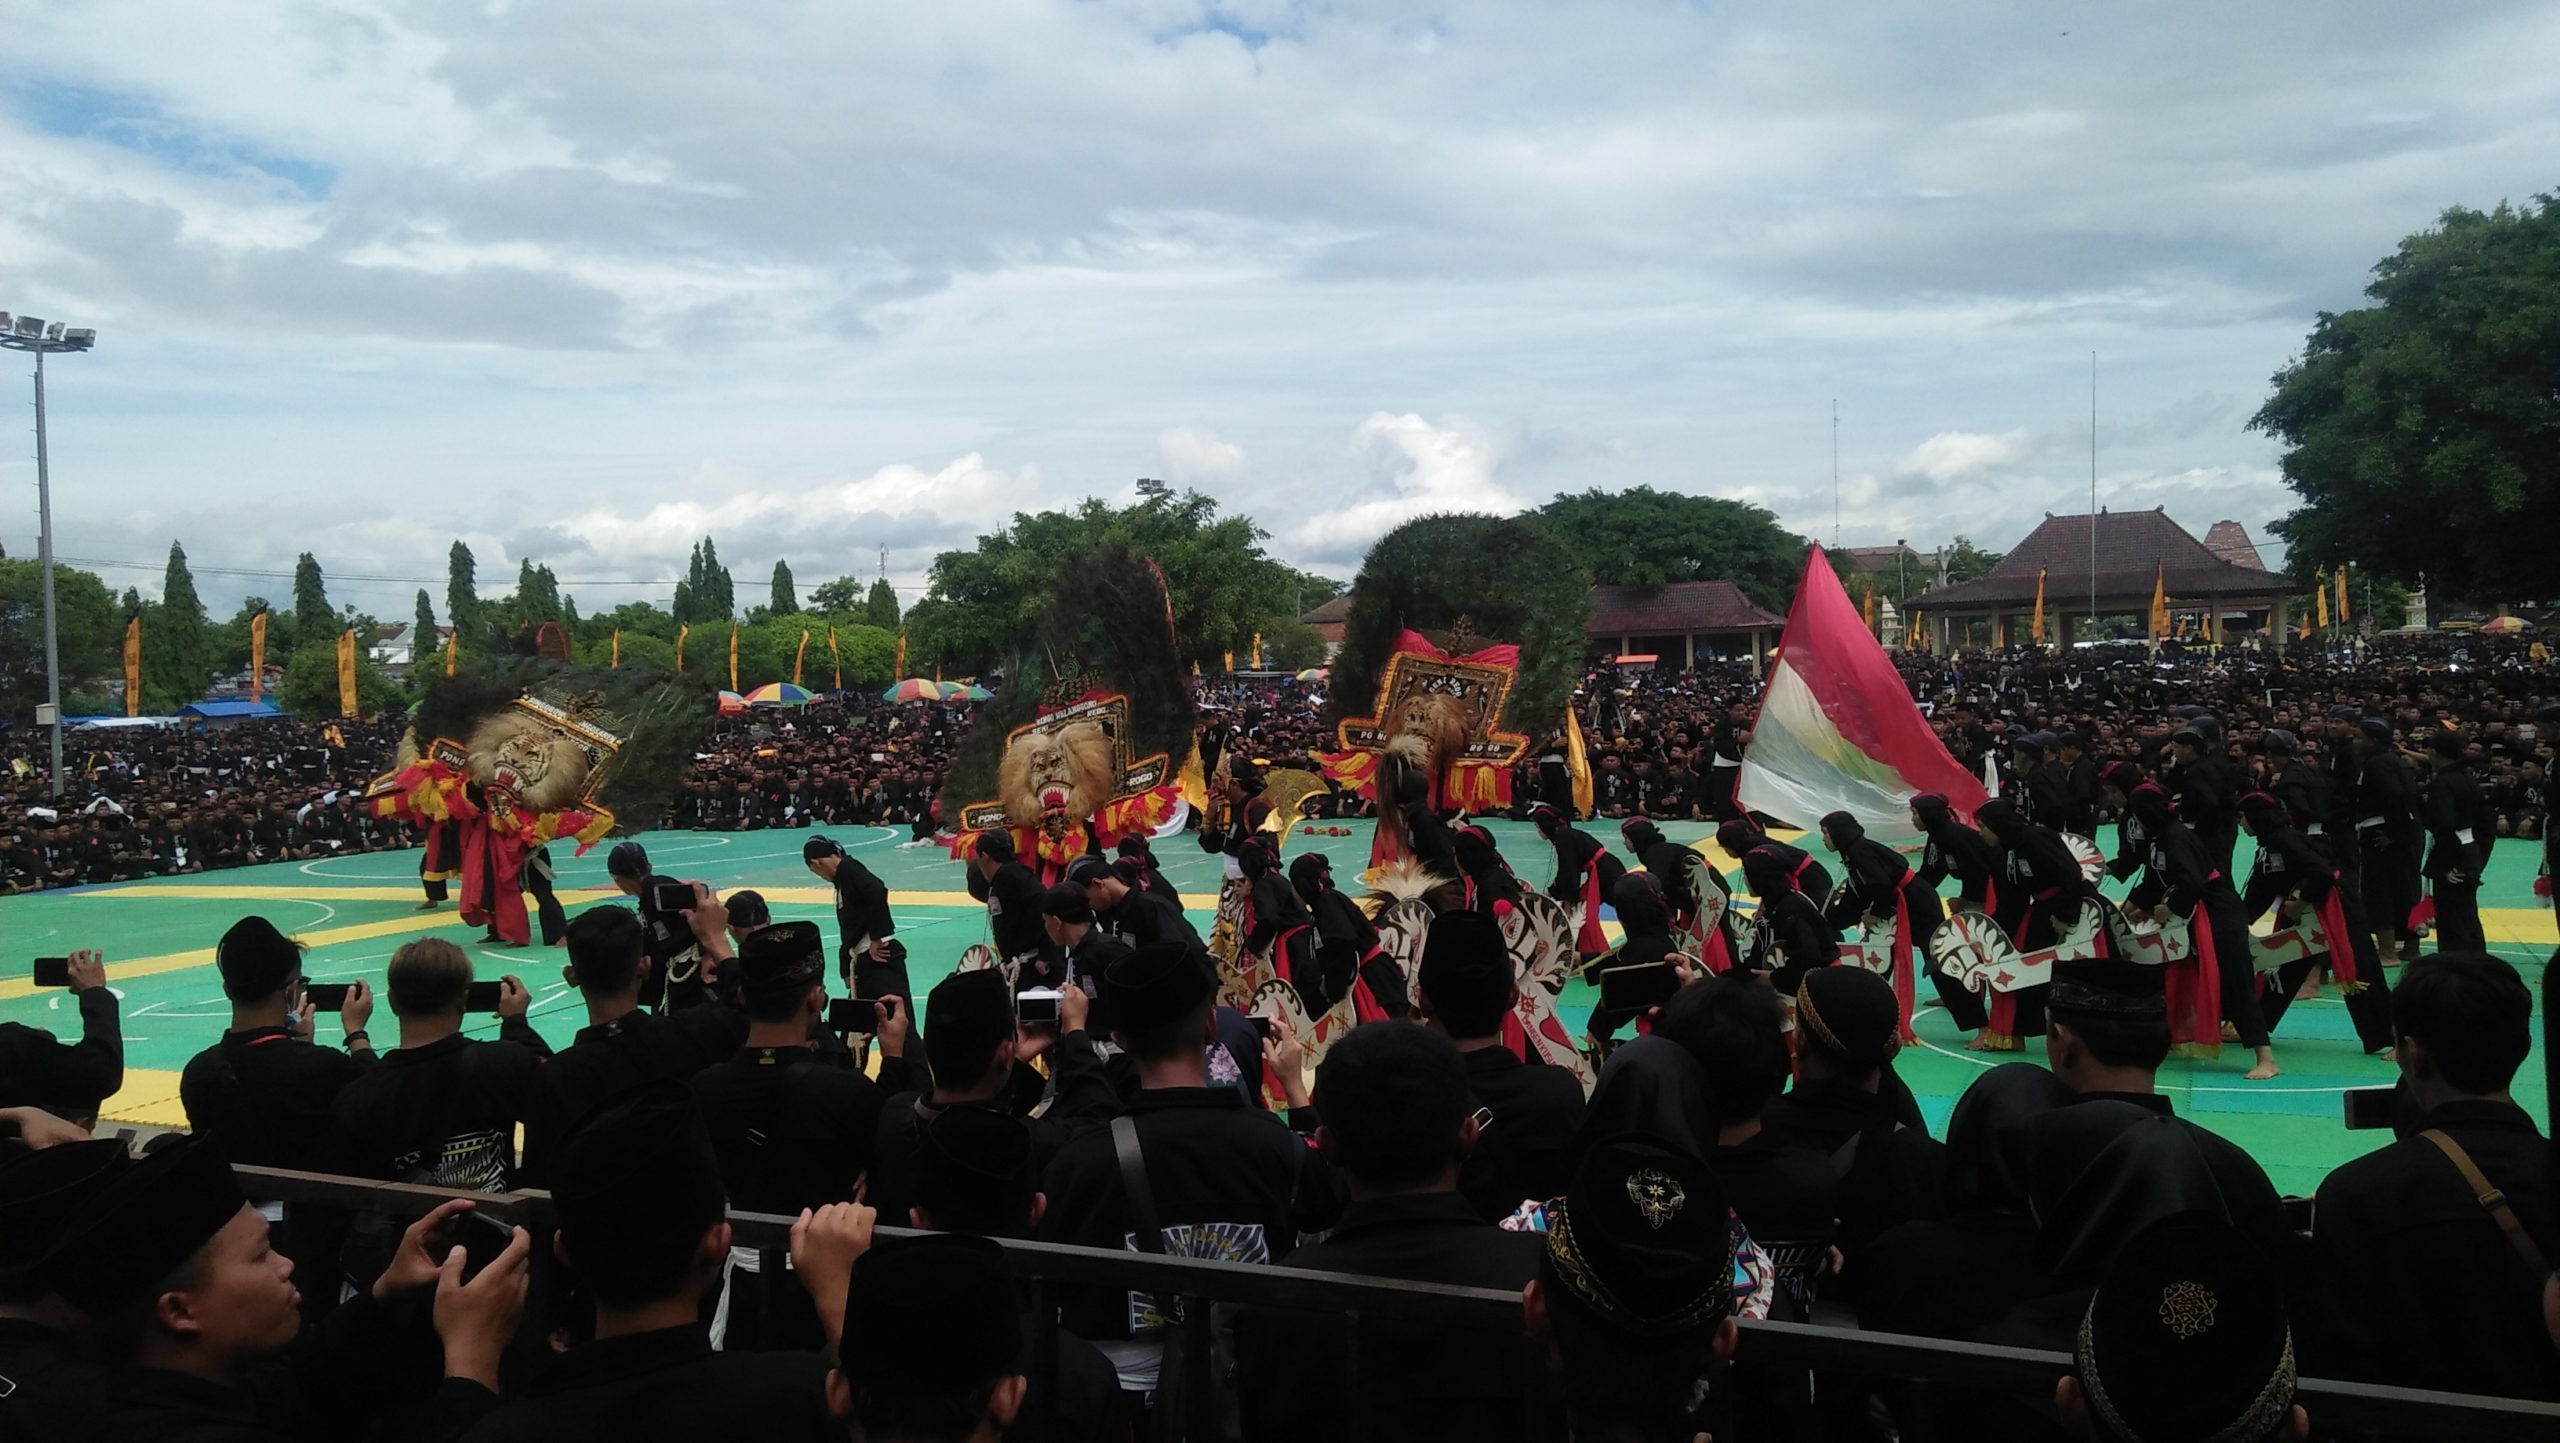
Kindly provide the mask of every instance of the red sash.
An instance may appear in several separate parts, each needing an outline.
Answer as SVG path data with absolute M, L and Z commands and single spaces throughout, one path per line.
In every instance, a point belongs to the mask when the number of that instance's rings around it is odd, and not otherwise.
M 2331 887 L 2320 905 L 2320 914 L 2329 944 L 2329 964 L 2332 975 L 2346 994 L 2353 995 L 2367 985 L 2360 979 L 2355 951 L 2356 938 L 2348 931 L 2337 874 L 2333 870 Z
M 2222 1018 L 2219 991 L 2219 965 L 2212 928 L 2205 908 L 2200 901 L 2189 920 L 2191 952 L 2186 965 L 2170 964 L 2164 979 L 2164 996 L 2173 1044 L 2193 1044 L 2216 1048 L 2220 1047 Z
M 1907 1045 L 1915 1040 L 1912 1022 L 1915 1004 L 1914 964 L 1915 948 L 1910 921 L 1907 893 L 1898 884 L 1895 889 L 1895 924 L 1892 978 L 1900 1016 L 1899 1026 L 1901 1040 Z
M 1584 957 L 1596 956 L 1608 949 L 1599 915 L 1601 904 L 1599 892 L 1599 853 L 1595 851 L 1586 863 L 1582 886 L 1583 915 L 1576 943 L 1577 953 Z

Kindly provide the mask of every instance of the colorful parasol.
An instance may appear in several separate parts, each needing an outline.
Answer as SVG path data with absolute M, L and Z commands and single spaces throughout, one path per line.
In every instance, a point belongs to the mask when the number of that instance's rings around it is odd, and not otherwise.
M 882 699 L 891 703 L 905 702 L 938 701 L 943 699 L 943 692 L 938 684 L 928 679 L 911 677 L 897 683 L 882 694 Z
M 938 682 L 942 698 L 946 700 L 965 700 L 970 690 L 969 684 L 957 681 Z
M 813 693 L 801 686 L 786 682 L 772 682 L 746 693 L 744 701 L 749 706 L 768 707 L 802 706 L 813 700 Z
M 965 684 L 959 690 L 952 693 L 953 699 L 961 700 L 973 703 L 980 703 L 992 700 L 995 694 L 985 687 L 974 684 Z
M 1312 682 L 1326 679 L 1329 673 L 1327 668 L 1309 668 L 1296 673 L 1295 680 L 1302 682 Z
M 718 693 L 718 714 L 722 716 L 732 716 L 740 714 L 746 709 L 745 699 L 735 692 L 724 690 Z
M 2494 616 L 2481 624 L 2477 630 L 2489 634 L 2518 634 L 2532 629 L 2532 623 L 2517 615 Z

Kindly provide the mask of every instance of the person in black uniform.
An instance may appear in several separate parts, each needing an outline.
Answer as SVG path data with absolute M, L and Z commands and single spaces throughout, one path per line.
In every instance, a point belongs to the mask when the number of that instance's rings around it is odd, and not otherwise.
M 1217 984 L 1209 958 L 1197 948 L 1161 945 L 1140 950 L 1109 973 L 1103 990 L 1113 1006 L 1114 1038 L 1134 1057 L 1141 1089 L 1128 1103 L 1127 1144 L 1100 1130 L 1069 1140 L 1047 1170 L 1042 1238 L 1049 1241 L 1253 1263 L 1279 1262 L 1293 1250 L 1302 1218 L 1295 1205 L 1308 1200 L 1307 1225 L 1330 1222 L 1331 1179 L 1287 1124 L 1250 1106 L 1237 1089 L 1210 1087 L 1207 1056 Z M 1149 1293 L 1090 1286 L 1062 1291 L 1065 1325 L 1110 1356 L 1140 1409 L 1157 1387 L 1164 1316 Z M 1134 1171 L 1151 1197 L 1133 1202 L 1123 1183 Z M 1141 1216 L 1153 1216 L 1157 1235 L 1129 1241 Z M 1123 1165 L 1121 1148 L 1134 1147 L 1134 1161 Z
M 1319 968 L 1328 976 L 1351 976 L 1367 990 L 1360 1020 L 1403 1019 L 1411 1007 L 1405 978 L 1398 964 L 1382 950 L 1378 930 L 1367 914 L 1334 886 L 1328 857 L 1320 853 L 1305 853 L 1291 860 L 1288 871 L 1290 885 L 1314 920 Z
M 1462 1159 L 1481 1132 L 1461 1055 L 1446 1037 L 1406 1022 L 1359 1026 L 1334 1044 L 1318 1071 L 1315 1092 L 1324 1115 L 1322 1142 L 1352 1196 L 1327 1238 L 1295 1252 L 1284 1266 L 1355 1275 L 1517 1292 L 1538 1274 L 1540 1238 L 1490 1226 L 1460 1193 Z M 1356 1388 L 1341 1383 L 1348 1365 L 1343 1331 L 1286 1310 L 1246 1309 L 1237 1323 L 1238 1390 L 1246 1443 L 1344 1437 L 1516 1437 L 1526 1412 L 1541 1406 L 1543 1373 L 1516 1325 L 1495 1330 L 1384 1323 L 1361 1330 Z
M 1672 908 L 1649 873 L 1622 874 L 1608 900 L 1616 913 L 1623 934 L 1618 945 L 1590 961 L 1585 974 L 1606 985 L 1600 974 L 1620 968 L 1671 963 L 1678 980 L 1684 982 L 1694 977 L 1694 961 L 1680 951 L 1687 937 L 1674 934 Z M 1642 1013 L 1641 1009 L 1617 1008 L 1596 1001 L 1586 1024 L 1586 1036 L 1595 1055 L 1605 1051 L 1615 1033 Z
M 528 855 L 522 870 L 521 887 L 534 898 L 540 934 L 544 947 L 561 945 L 565 936 L 567 921 L 565 911 L 556 894 L 555 886 L 556 872 L 550 852 L 546 845 L 536 848 Z
M 697 1312 L 719 1284 L 731 1239 L 718 1157 L 698 1109 L 681 1085 L 666 1081 L 586 1119 L 563 1149 L 553 1190 L 560 1225 L 554 1247 L 596 1309 L 594 1339 L 548 1360 L 514 1395 L 485 1415 L 463 1436 L 472 1443 L 599 1443 L 638 1436 L 822 1440 L 842 1438 L 827 1412 L 824 1359 L 807 1351 L 713 1351 Z
M 428 936 L 396 949 L 386 969 L 386 997 L 400 1028 L 400 1044 L 339 1091 L 332 1109 L 335 1120 L 356 1145 L 371 1177 L 482 1192 L 508 1192 L 516 1179 L 514 1134 L 530 1104 L 534 1077 L 552 1049 L 525 1019 L 531 998 L 520 980 L 510 975 L 500 983 L 498 1038 L 472 1039 L 462 1032 L 474 970 L 468 954 L 448 940 Z
M 1577 941 L 1577 953 L 1586 960 L 1607 949 L 1600 925 L 1600 911 L 1627 870 L 1623 862 L 1594 837 L 1571 824 L 1564 813 L 1542 804 L 1532 808 L 1530 815 L 1540 834 L 1552 845 L 1557 861 L 1555 876 L 1547 890 L 1549 896 L 1571 908 L 1581 908 L 1581 925 Z
M 1818 826 L 1827 846 L 1840 855 L 1846 880 L 1835 890 L 1828 920 L 1839 929 L 1860 929 L 1867 919 L 1893 920 L 1899 912 L 1908 929 L 1896 944 L 1912 950 L 1895 952 L 1895 989 L 1899 995 L 1911 992 L 1912 969 L 1925 966 L 1927 941 L 1943 921 L 1944 911 L 1938 895 L 1895 850 L 1867 836 L 1861 824 L 1845 810 L 1824 815 Z M 1903 1016 L 1897 1025 L 1907 1028 L 1911 1018 Z
M 1838 1244 L 1847 1258 L 1858 1259 L 1867 1243 L 1891 1226 L 1937 1215 L 1946 1165 L 1944 1148 L 1929 1137 L 1916 1100 L 1891 1065 L 1900 1048 L 1898 1001 L 1884 979 L 1862 968 L 1846 966 L 1813 970 L 1801 982 L 1796 1000 L 1796 1075 L 1793 1087 L 1762 1113 L 1762 1128 L 1781 1142 L 1800 1145 L 1825 1155 L 1841 1183 Z M 1854 1261 L 1840 1276 L 1845 1296 L 1856 1299 L 1861 1281 Z
M 1946 909 L 1938 903 L 1938 885 L 1956 877 L 1956 894 L 1987 912 L 1992 898 L 1992 878 L 1999 876 L 1999 851 L 1960 821 L 1941 793 L 1926 790 L 1912 797 L 1912 825 L 1920 829 L 1920 866 L 1911 884 L 1926 892 L 1938 921 L 1946 920 Z M 1979 994 L 1931 966 L 1927 975 L 1949 1020 L 1975 1037 L 1969 1046 L 1977 1053 L 1992 1046 L 1992 1019 Z M 1928 941 L 1938 925 L 1934 922 L 1920 939 L 1920 957 L 1928 957 Z
M 984 1237 L 936 1234 L 879 1243 L 865 1250 L 854 1264 L 844 1307 L 845 1327 L 826 1386 L 830 1410 L 865 1438 L 952 1437 L 974 1439 L 1043 1437 L 1042 1414 L 1030 1408 L 1029 1337 L 1018 1308 L 996 1303 L 1020 1294 L 1000 1245 Z M 1102 1435 L 1070 1428 L 1053 1435 L 1063 1439 Z M 1061 1351 L 1062 1374 L 1072 1355 Z
M 1523 889 L 1502 855 L 1490 832 L 1481 826 L 1469 825 L 1451 830 L 1451 852 L 1462 881 L 1463 907 L 1503 917 L 1516 908 Z
M 96 1139 L 61 1144 L 0 1162 L 0 1438 L 76 1438 L 93 1417 L 104 1391 L 95 1365 L 79 1358 L 77 1343 L 92 1319 L 58 1293 L 45 1274 L 57 1253 L 88 1229 L 94 1209 L 133 1162 L 125 1141 Z M 28 1408 L 29 1400 L 51 1393 L 59 1403 L 39 1416 Z M 67 1365 L 71 1373 L 52 1376 Z
M 905 965 L 904 945 L 893 938 L 896 930 L 884 882 L 831 838 L 816 835 L 803 841 L 804 865 L 833 888 L 838 928 L 838 973 L 852 996 L 870 998 L 889 996 L 912 997 L 911 985 Z
M 2407 762 L 2395 745 L 2389 722 L 2370 716 L 2358 722 L 2357 752 L 2359 767 L 2355 828 L 2362 854 L 2366 913 L 2377 930 L 2388 934 L 2389 946 L 2383 949 L 2385 963 L 2415 958 L 2418 941 L 2410 920 L 2420 898 L 2420 865 L 2425 836 L 2418 820 L 2418 790 Z
M 1771 838 L 1752 820 L 1746 817 L 1719 824 L 1716 834 L 1718 844 L 1739 861 L 1756 848 L 1771 848 L 1785 862 L 1796 889 L 1819 909 L 1828 905 L 1835 883 L 1830 871 L 1806 851 Z
M 2541 875 L 2548 880 L 2546 900 L 2560 911 L 2560 816 L 2546 815 L 2542 821 L 2542 848 Z M 2540 737 L 2547 742 L 2560 732 L 2560 702 L 2547 703 L 2536 710 L 2535 716 Z
M 2295 826 L 2286 804 L 2265 793 L 2250 793 L 2241 802 L 2242 823 L 2255 842 L 2256 853 L 2243 895 L 2244 911 L 2252 924 L 2271 909 L 2280 909 L 2279 923 L 2298 920 L 2304 912 L 2335 916 L 2346 937 L 2329 936 L 2331 950 L 2348 948 L 2347 967 L 2331 967 L 2341 980 L 2350 1017 L 2365 1052 L 2380 1052 L 2392 1046 L 2390 990 L 2358 899 L 2346 890 L 2327 854 Z M 2290 1008 L 2306 976 L 2320 961 L 2308 959 L 2284 966 L 2260 995 L 2261 1011 L 2270 1034 Z M 2334 915 L 2326 907 L 2333 895 L 2338 901 Z
M 2141 821 L 2151 854 L 2146 875 L 2135 899 L 2149 900 L 2155 920 L 2164 922 L 2172 915 L 2187 917 L 2198 947 L 2209 940 L 2214 950 L 2222 1020 L 2256 1056 L 2247 1078 L 2264 1081 L 2280 1073 L 2257 994 L 2246 912 L 2230 878 L 2213 863 L 2202 840 L 2183 821 L 2172 815 L 2169 799 L 2160 787 L 2147 783 L 2136 787 L 2127 800 L 2130 814 Z M 2218 1046 L 2217 1037 L 2193 1039 L 2201 1046 Z
M 610 849 L 607 859 L 608 876 L 620 893 L 639 901 L 645 953 L 649 962 L 640 1002 L 656 1011 L 688 1007 L 705 996 L 694 937 L 683 915 L 652 910 L 646 900 L 656 879 L 648 854 L 638 842 L 624 841 Z
M 643 1011 L 640 1001 L 652 964 L 640 918 L 628 908 L 592 906 L 572 922 L 568 936 L 569 964 L 563 976 L 580 991 L 590 1023 L 539 1071 L 524 1125 L 523 1181 L 545 1187 L 572 1132 L 603 1107 L 640 1088 L 662 1082 L 683 1083 L 699 1071 L 734 1054 L 748 1034 L 747 1017 L 738 1007 L 716 1000 L 662 1015 Z M 731 959 L 724 908 L 697 884 L 697 906 L 684 915 L 704 965 L 716 970 Z
M 1013 839 L 1003 831 L 993 830 L 979 832 L 967 879 L 970 895 L 986 905 L 994 950 L 1001 961 L 1022 963 L 1025 976 L 1041 968 L 1047 945 L 1039 907 L 1043 888 L 1034 872 L 1016 859 Z
M 1150 840 L 1146 836 L 1133 834 L 1120 839 L 1115 848 L 1120 863 L 1130 869 L 1122 878 L 1139 889 L 1173 898 L 1179 906 L 1179 892 L 1163 871 L 1151 848 Z
M 2408 966 L 2393 997 L 2404 1110 L 2416 1112 L 2397 1129 L 2400 1139 L 2335 1169 L 2316 1190 L 2311 1266 L 2320 1326 L 2306 1340 L 2305 1369 L 2396 1386 L 2560 1400 L 2560 1381 L 2542 1315 L 2543 1271 L 2534 1268 L 2483 1193 L 2491 1193 L 2546 1259 L 2560 1250 L 2560 1199 L 2551 1192 L 2552 1146 L 2512 1096 L 2513 1077 L 2531 1054 L 2533 996 L 2511 964 L 2492 956 L 2439 953 Z M 2423 1258 L 2455 1287 L 2418 1290 L 2384 1310 L 2370 1301 L 2408 1258 Z M 2467 1178 L 2457 1152 L 2479 1176 Z
M 1024 1120 L 1032 1133 L 1036 1164 L 1042 1171 L 1069 1139 L 1103 1127 L 1119 1109 L 1117 1095 L 1088 1031 L 1089 999 L 1082 987 L 1064 989 L 1056 1032 L 1019 1026 L 1013 996 L 993 969 L 953 972 L 933 988 L 925 1004 L 923 1046 L 931 1078 L 914 1077 L 909 1090 L 889 1097 L 883 1104 L 866 1190 L 867 1198 L 893 1220 L 905 1218 L 917 1197 L 920 1129 L 950 1109 L 979 1108 Z M 1044 1081 L 1028 1060 L 1045 1054 L 1054 1084 L 1046 1108 L 1042 1108 Z
M 2162 779 L 2180 818 L 2204 844 L 2213 867 L 2229 876 L 2237 834 L 2236 802 L 2240 791 L 2238 774 L 2221 752 L 2218 741 L 2193 722 L 2174 731 L 2169 742 L 2173 762 Z
M 75 1043 L 63 1043 L 51 1032 L 14 1021 L 0 1022 L 0 1107 L 33 1106 L 84 1126 L 94 1121 L 104 1100 L 121 1090 L 125 1070 L 117 994 L 107 986 L 103 960 L 95 950 L 81 949 L 69 956 L 69 986 L 81 1023 L 81 1039 Z
M 1459 1188 L 1483 1220 L 1494 1223 L 1512 1215 L 1522 1202 L 1560 1196 L 1568 1179 L 1572 1148 L 1585 1116 L 1585 1099 L 1577 1080 L 1566 1070 L 1524 1060 L 1503 1043 L 1503 1024 L 1518 998 L 1517 984 L 1498 927 L 1481 914 L 1451 913 L 1435 921 L 1426 936 L 1416 975 L 1424 1021 L 1447 1034 L 1460 1051 L 1473 1101 L 1486 1112 L 1461 1172 Z
M 2022 953 L 2049 947 L 2060 939 L 2062 928 L 2094 893 L 2076 857 L 2053 831 L 2024 819 L 2005 799 L 1990 799 L 1976 812 L 1976 831 L 2001 849 L 2002 865 L 1998 886 L 2014 941 Z M 1992 1030 L 2015 1040 L 2042 1035 L 2045 988 L 2041 983 L 1999 995 L 2013 1007 L 2013 1025 L 2003 1030 L 1995 1016 Z M 1992 1011 L 2002 1010 L 1996 998 Z
M 1098 857 L 1084 857 L 1069 866 L 1064 880 L 1083 889 L 1093 912 L 1096 926 L 1132 949 L 1167 942 L 1197 944 L 1199 935 L 1185 916 L 1177 893 L 1136 886 L 1115 866 Z M 1237 847 L 1258 840 L 1258 836 L 1238 839 Z
M 430 912 L 448 900 L 450 880 L 459 874 L 462 851 L 459 819 L 449 818 L 425 824 L 421 830 L 421 852 L 418 870 L 424 898 L 415 910 Z
M 1777 848 L 1763 845 L 1745 854 L 1743 870 L 1747 884 L 1759 903 L 1743 968 L 1767 976 L 1769 984 L 1779 995 L 1790 998 L 1805 972 L 1837 962 L 1839 934 L 1824 921 L 1818 907 L 1796 888 L 1795 871 Z
M 2087 740 L 2078 730 L 2064 730 L 2054 740 L 2052 765 L 2059 773 L 2056 819 L 2046 823 L 2056 830 L 2093 838 L 2097 827 L 2096 810 L 2101 792 L 2097 765 L 2087 754 Z
M 231 927 L 216 946 L 216 961 L 232 1011 L 231 1025 L 218 1043 L 190 1059 L 181 1072 L 180 1093 L 190 1130 L 215 1141 L 230 1161 L 253 1165 L 362 1175 L 364 1154 L 332 1114 L 339 1093 L 375 1064 L 375 1053 L 365 1026 L 373 1005 L 369 987 L 355 983 L 340 1014 L 344 1052 L 311 1041 L 315 1015 L 303 1005 L 301 948 L 262 917 L 250 916 Z M 349 1219 L 337 1211 L 296 1205 L 285 1209 L 279 1244 L 316 1284 L 306 1298 L 315 1319 L 335 1304 L 338 1252 Z
M 743 1049 L 734 1057 L 696 1073 L 689 1083 L 718 1159 L 721 1179 L 733 1207 L 788 1216 L 852 1197 L 877 1135 L 882 1096 L 879 1085 L 859 1071 L 834 1065 L 810 1046 L 825 1010 L 824 939 L 816 923 L 800 921 L 770 925 L 750 937 L 736 960 L 749 1027 Z M 821 1340 L 816 1314 L 776 1257 L 748 1253 L 731 1256 L 725 1347 L 813 1347 Z M 899 1051 L 906 1025 L 902 998 L 884 998 L 883 1051 Z
M 2437 731 L 2427 741 L 2430 771 L 2425 793 L 2422 821 L 2429 843 L 2425 871 L 2436 906 L 2436 950 L 2470 954 L 2486 950 L 2487 943 L 2477 904 L 2487 846 L 2480 827 L 2482 810 L 2478 782 L 2465 757 L 2466 739 L 2453 731 Z
M 1244 942 L 1247 952 L 1265 959 L 1274 974 L 1293 988 L 1307 1019 L 1323 1018 L 1350 990 L 1354 973 L 1348 964 L 1333 972 L 1320 965 L 1314 919 L 1279 866 L 1271 838 L 1259 835 L 1247 839 L 1237 854 L 1250 890 Z
M 2036 732 L 2021 732 L 2010 739 L 2012 784 L 2006 790 L 2006 797 L 2014 802 L 2029 819 L 2046 826 L 2056 826 L 2063 809 L 2060 791 L 2063 774 L 2049 762 L 2046 735 Z
M 1134 951 L 1126 942 L 1099 929 L 1085 889 L 1063 881 L 1049 888 L 1043 898 L 1043 914 L 1049 940 L 1066 958 L 1068 979 L 1091 995 L 1110 966 Z

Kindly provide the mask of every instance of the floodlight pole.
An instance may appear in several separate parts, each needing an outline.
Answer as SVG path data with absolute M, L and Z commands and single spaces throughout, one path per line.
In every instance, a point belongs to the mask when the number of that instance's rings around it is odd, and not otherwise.
M 53 717 L 50 740 L 50 785 L 52 797 L 59 803 L 65 790 L 55 577 L 49 494 L 49 458 L 46 431 L 43 361 L 45 350 L 40 343 L 34 347 L 34 399 L 39 497 L 41 589 L 42 593 L 47 694 Z
M 44 624 L 47 707 L 52 717 L 50 748 L 50 791 L 57 803 L 65 792 L 57 610 L 53 537 L 50 516 L 49 465 L 43 362 L 46 353 L 86 351 L 94 345 L 94 330 L 68 329 L 62 323 L 0 313 L 0 348 L 29 352 L 34 358 L 34 399 L 39 499 L 39 547 Z

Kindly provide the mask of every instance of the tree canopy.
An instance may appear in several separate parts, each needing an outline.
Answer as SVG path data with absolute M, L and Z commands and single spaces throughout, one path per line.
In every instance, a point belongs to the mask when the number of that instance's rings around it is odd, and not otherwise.
M 769 613 L 775 616 L 787 616 L 797 614 L 801 609 L 796 594 L 793 575 L 786 560 L 777 559 L 774 564 L 770 585 Z
M 1089 497 L 1073 510 L 1015 514 L 1006 530 L 980 537 L 974 549 L 940 552 L 930 570 L 928 595 L 906 614 L 912 664 L 921 669 L 935 662 L 964 672 L 993 666 L 1016 647 L 1055 590 L 1075 585 L 1062 569 L 1111 541 L 1153 560 L 1165 579 L 1182 659 L 1216 667 L 1223 652 L 1248 646 L 1252 634 L 1293 616 L 1304 578 L 1262 551 L 1267 534 L 1245 516 L 1219 517 L 1216 500 L 1195 491 L 1120 507 Z
M 731 620 L 736 614 L 734 586 L 730 573 L 719 563 L 715 542 L 707 535 L 692 551 L 686 575 L 676 585 L 673 608 L 674 619 L 681 623 Z
M 56 626 L 62 688 L 67 708 L 73 693 L 118 672 L 123 615 L 106 585 L 96 574 L 57 563 L 55 568 Z M 22 723 L 32 720 L 35 706 L 47 699 L 41 565 L 37 560 L 0 560 L 0 717 Z
M 139 607 L 142 620 L 142 711 L 163 716 L 204 697 L 217 667 L 216 645 L 182 546 L 172 542 L 160 601 Z
M 2319 316 L 2300 356 L 2274 376 L 2272 393 L 2250 424 L 2285 443 L 2281 474 L 2304 504 L 2272 527 L 2308 565 L 2354 563 L 2384 578 L 2413 583 L 2427 577 L 2476 599 L 2546 597 L 2559 590 L 2549 542 L 2560 526 L 2560 288 L 2560 197 L 2482 212 L 2456 207 L 2377 263 L 2365 292 L 2374 305 Z
M 457 538 L 449 548 L 446 614 L 449 622 L 459 633 L 468 636 L 475 632 L 480 620 L 480 604 L 476 589 L 476 561 L 469 547 Z
M 870 625 L 893 631 L 897 628 L 901 619 L 901 609 L 895 592 L 884 576 L 874 580 L 868 591 L 863 606 L 864 620 Z
M 312 553 L 306 551 L 298 555 L 294 579 L 294 613 L 296 624 L 292 634 L 294 651 L 332 645 L 343 628 L 328 601 L 322 568 Z M 280 640 L 271 630 L 270 643 Z
M 1750 503 L 1639 486 L 1620 491 L 1589 490 L 1576 494 L 1559 494 L 1534 514 L 1583 563 L 1596 583 L 1651 588 L 1682 581 L 1731 580 L 1761 605 L 1783 610 L 1799 577 L 1806 553 L 1805 541 L 1785 530 L 1771 512 Z

